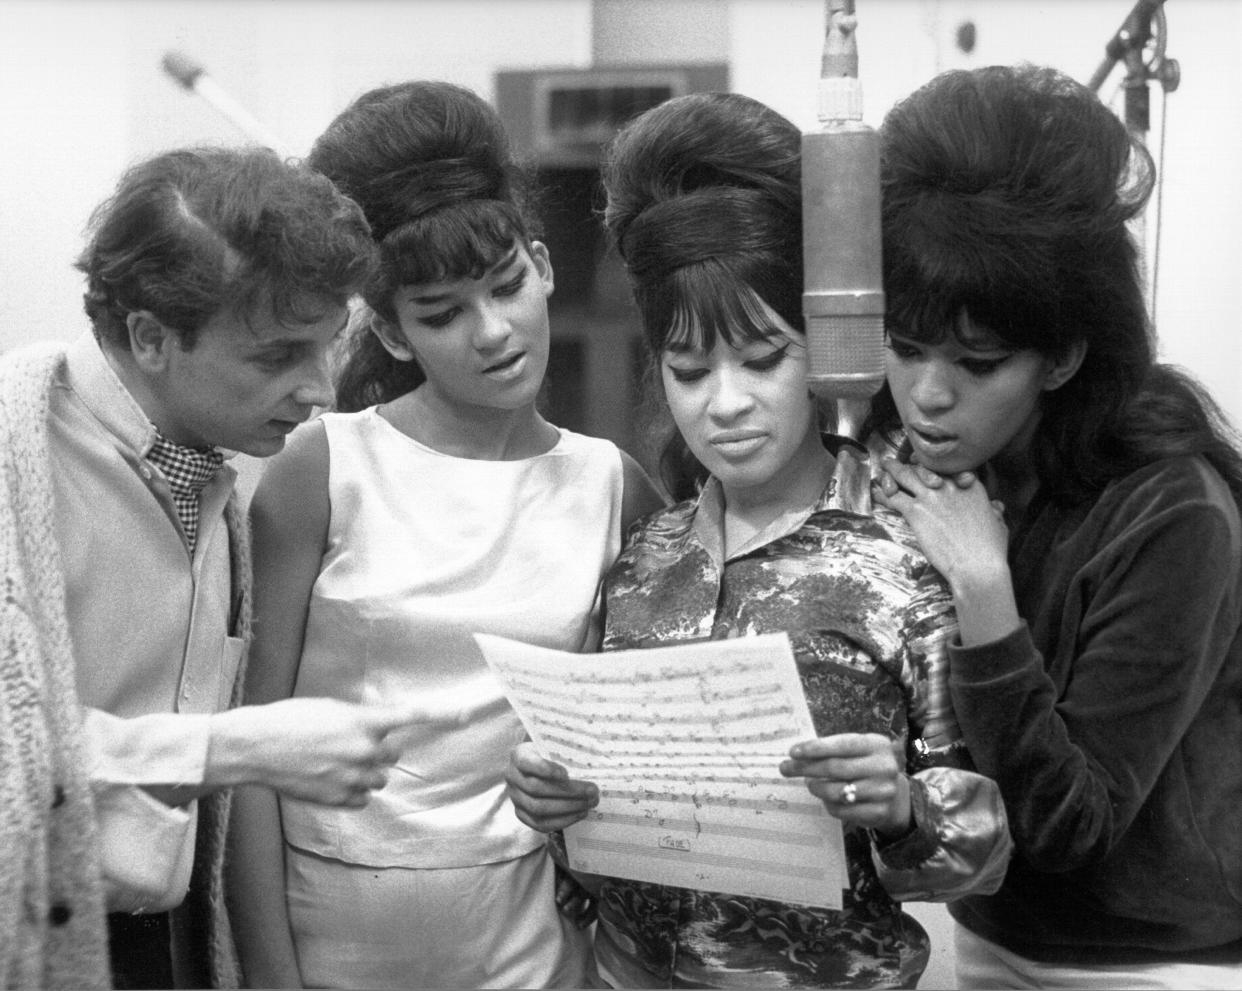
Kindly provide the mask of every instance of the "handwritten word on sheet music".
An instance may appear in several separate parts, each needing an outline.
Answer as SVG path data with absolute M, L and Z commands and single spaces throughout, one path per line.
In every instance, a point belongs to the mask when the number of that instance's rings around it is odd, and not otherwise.
M 564 765 L 572 777 L 596 782 L 602 799 L 586 820 L 565 830 L 571 866 L 585 872 L 840 909 L 846 878 L 840 826 L 798 779 L 781 778 L 777 768 L 793 743 L 815 736 L 788 639 L 780 634 L 586 656 L 535 647 L 480 633 L 475 637 L 541 754 Z

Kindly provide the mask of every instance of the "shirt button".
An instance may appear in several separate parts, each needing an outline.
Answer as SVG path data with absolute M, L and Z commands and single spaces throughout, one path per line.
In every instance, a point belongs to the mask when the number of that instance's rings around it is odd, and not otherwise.
M 48 917 L 50 923 L 55 926 L 61 926 L 68 922 L 72 916 L 72 912 L 70 908 L 63 904 L 57 904 L 52 906 L 49 912 Z
M 144 466 L 140 468 L 140 473 L 142 477 L 146 480 L 151 480 L 153 473 L 149 467 Z

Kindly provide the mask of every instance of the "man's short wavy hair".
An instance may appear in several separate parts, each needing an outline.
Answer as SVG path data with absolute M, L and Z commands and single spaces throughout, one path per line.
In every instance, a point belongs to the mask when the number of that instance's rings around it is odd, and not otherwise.
M 330 307 L 343 305 L 363 288 L 375 265 L 375 248 L 363 212 L 319 173 L 266 149 L 213 147 L 169 150 L 133 166 L 122 177 L 114 194 L 97 208 L 91 219 L 89 241 L 76 263 L 88 280 L 84 304 L 98 340 L 128 349 L 127 315 L 146 310 L 178 334 L 183 348 L 193 348 L 202 325 L 225 309 L 245 319 L 260 309 L 291 325 L 318 321 Z

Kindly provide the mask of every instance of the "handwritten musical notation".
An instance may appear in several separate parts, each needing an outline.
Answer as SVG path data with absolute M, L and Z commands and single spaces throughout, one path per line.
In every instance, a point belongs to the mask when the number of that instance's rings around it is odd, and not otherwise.
M 533 646 L 485 634 L 474 636 L 532 739 L 545 756 L 564 765 L 572 777 L 596 782 L 602 800 L 586 819 L 565 831 L 571 866 L 585 872 L 840 909 L 847 882 L 840 826 L 798 779 L 783 779 L 777 768 L 793 743 L 815 736 L 787 636 L 778 634 L 585 656 Z

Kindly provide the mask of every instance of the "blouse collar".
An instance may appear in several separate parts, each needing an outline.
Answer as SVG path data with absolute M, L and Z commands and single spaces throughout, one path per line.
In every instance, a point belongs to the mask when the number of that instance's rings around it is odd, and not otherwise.
M 835 511 L 864 516 L 873 516 L 874 510 L 871 494 L 871 463 L 867 451 L 845 438 L 826 434 L 824 457 L 829 461 L 835 459 L 831 477 L 814 504 L 788 510 L 777 517 L 744 545 L 730 555 L 730 560 L 751 553 L 801 529 L 812 515 L 820 512 Z M 697 499 L 693 526 L 699 541 L 718 563 L 724 562 L 724 497 L 720 481 L 713 476 L 706 482 Z

